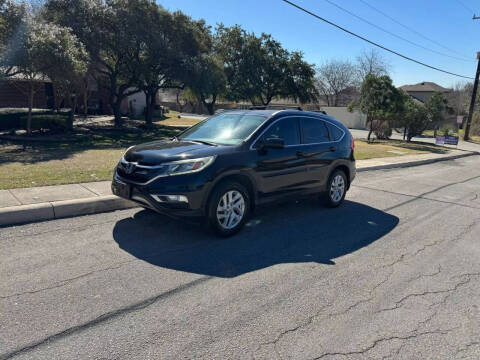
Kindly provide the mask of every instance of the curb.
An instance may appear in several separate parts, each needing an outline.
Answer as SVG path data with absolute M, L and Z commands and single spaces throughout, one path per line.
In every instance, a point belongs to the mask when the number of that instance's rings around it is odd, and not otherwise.
M 118 197 L 113 195 L 90 198 L 50 202 L 35 204 L 25 205 L 0 208 L 0 226 L 6 226 L 20 224 L 78 216 L 138 207 L 139 205 L 135 203 Z
M 430 164 L 443 161 L 447 161 L 476 155 L 480 155 L 480 152 L 468 152 L 470 153 L 449 156 L 438 158 L 422 160 L 406 162 L 404 163 L 391 164 L 371 166 L 362 168 L 357 168 L 356 171 L 358 173 L 360 172 L 371 171 L 389 169 L 400 168 L 404 168 L 422 165 Z
M 5 226 L 22 224 L 40 221 L 51 220 L 84 215 L 125 209 L 139 207 L 137 203 L 126 200 L 113 195 L 95 197 L 62 201 L 47 202 L 35 204 L 15 206 L 0 208 L 0 226 Z M 433 159 L 422 160 L 402 163 L 373 166 L 361 168 L 357 168 L 357 173 L 362 172 L 398 168 L 410 167 L 457 159 L 476 155 L 480 155 L 477 151 L 464 154 L 449 156 Z

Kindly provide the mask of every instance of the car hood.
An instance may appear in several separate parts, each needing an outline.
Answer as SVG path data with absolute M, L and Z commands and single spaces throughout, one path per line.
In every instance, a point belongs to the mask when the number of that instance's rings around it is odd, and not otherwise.
M 220 145 L 216 146 L 204 144 L 192 141 L 183 141 L 164 140 L 160 141 L 156 141 L 134 146 L 128 149 L 124 156 L 125 160 L 131 162 L 136 162 L 142 165 L 157 165 L 166 162 L 188 159 L 198 158 L 215 155 L 226 150 L 227 148 L 231 148 L 231 146 L 224 146 Z

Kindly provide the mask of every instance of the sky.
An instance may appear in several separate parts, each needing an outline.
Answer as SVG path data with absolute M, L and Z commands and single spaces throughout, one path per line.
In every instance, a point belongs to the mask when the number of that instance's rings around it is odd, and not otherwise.
M 474 77 L 477 65 L 475 52 L 480 51 L 480 20 L 472 20 L 472 10 L 480 14 L 480 2 L 475 0 L 292 0 L 291 1 L 347 29 L 410 57 L 433 66 L 458 74 Z M 196 19 L 202 18 L 211 26 L 222 23 L 228 26 L 239 24 L 245 29 L 259 34 L 263 32 L 272 34 L 286 49 L 303 51 L 306 61 L 319 65 L 331 59 L 348 59 L 352 61 L 364 50 L 370 50 L 371 45 L 296 9 L 280 0 L 158 0 L 157 2 L 169 10 L 180 10 Z M 446 87 L 468 80 L 441 73 L 416 64 L 379 49 L 392 68 L 390 74 L 396 86 L 431 81 Z M 360 20 L 336 7 L 332 2 L 382 28 L 420 46 L 413 45 Z M 436 42 L 431 42 L 385 17 L 368 6 L 365 2 L 373 6 L 397 21 L 413 29 Z M 467 61 L 456 59 L 448 56 L 459 57 Z M 421 47 L 430 48 L 432 52 Z

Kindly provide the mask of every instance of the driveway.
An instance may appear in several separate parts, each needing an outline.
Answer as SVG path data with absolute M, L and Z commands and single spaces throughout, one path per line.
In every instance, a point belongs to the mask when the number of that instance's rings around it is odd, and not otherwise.
M 346 203 L 338 209 L 324 209 L 313 199 L 261 208 L 241 234 L 229 239 L 216 239 L 196 225 L 171 220 L 144 210 L 129 210 L 0 229 L 0 359 L 178 359 L 281 358 L 304 359 L 476 359 L 480 358 L 480 155 L 462 159 L 411 168 L 360 173 L 347 197 Z

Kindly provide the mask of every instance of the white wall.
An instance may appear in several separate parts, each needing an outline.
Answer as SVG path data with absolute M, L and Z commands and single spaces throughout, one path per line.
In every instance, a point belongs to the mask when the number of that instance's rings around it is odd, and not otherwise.
M 142 91 L 129 96 L 128 97 L 128 101 L 129 107 L 135 117 L 141 117 L 143 113 L 146 106 L 146 100 L 145 93 Z
M 358 111 L 355 111 L 351 113 L 347 110 L 347 107 L 322 107 L 322 110 L 326 112 L 326 113 L 342 123 L 349 128 L 356 129 L 366 129 L 366 115 Z

